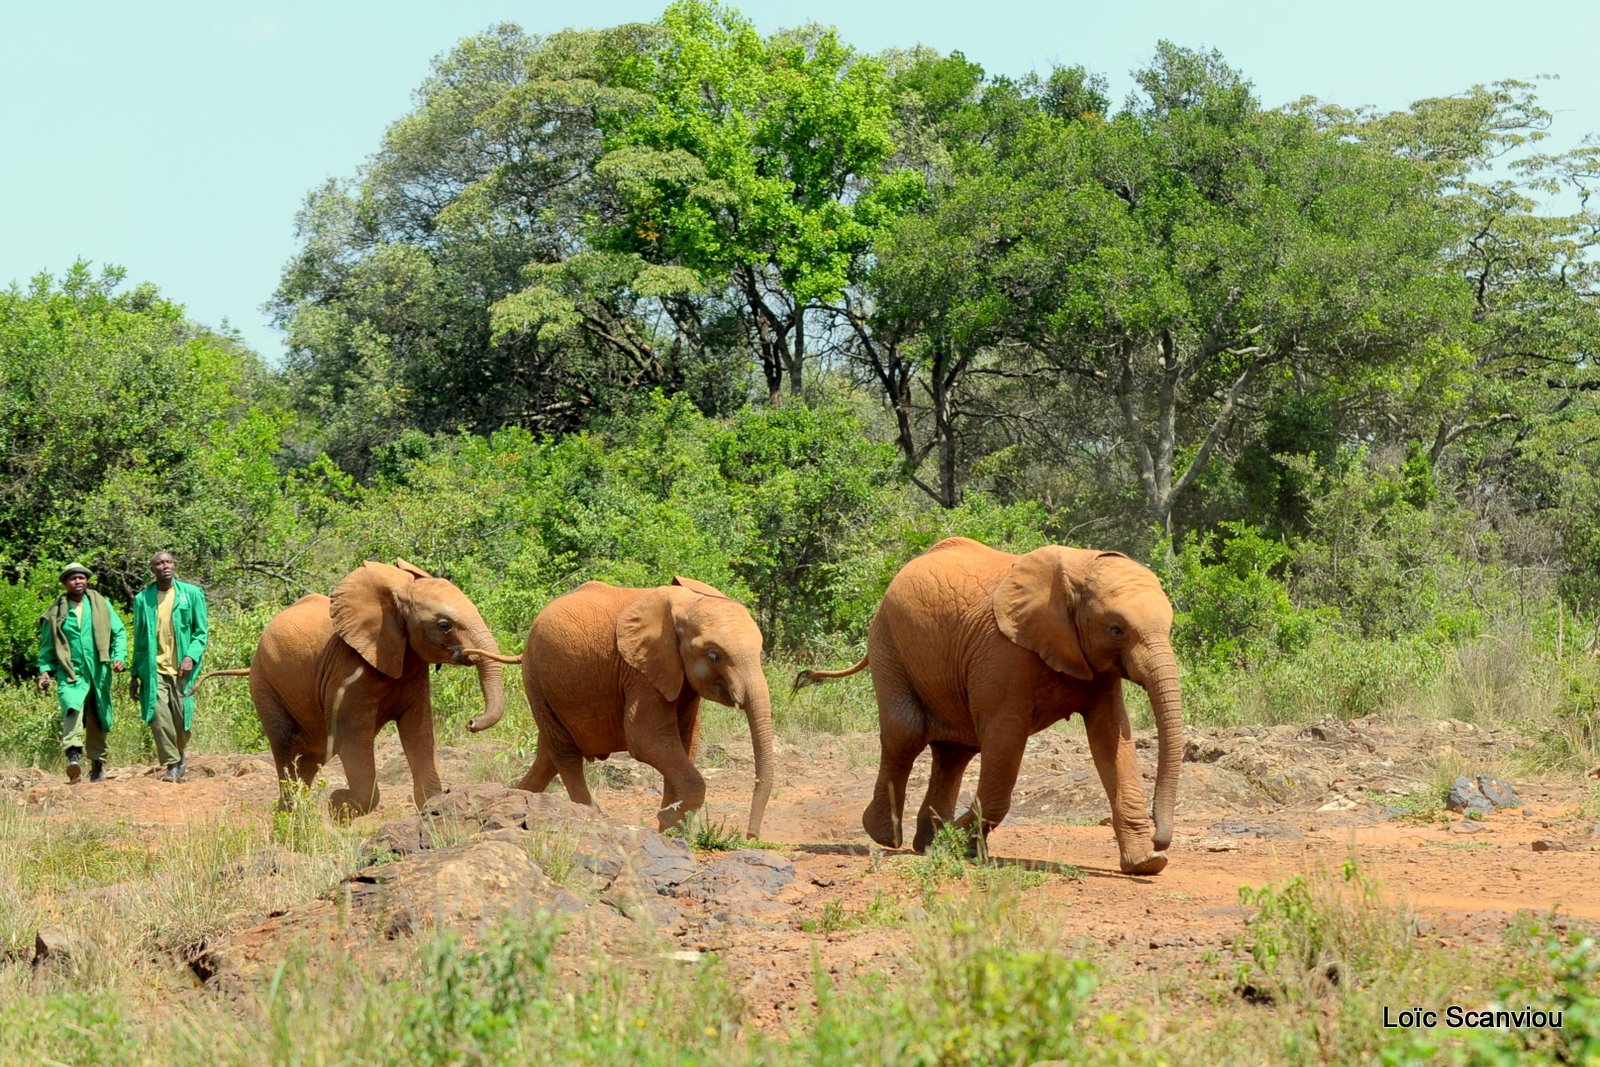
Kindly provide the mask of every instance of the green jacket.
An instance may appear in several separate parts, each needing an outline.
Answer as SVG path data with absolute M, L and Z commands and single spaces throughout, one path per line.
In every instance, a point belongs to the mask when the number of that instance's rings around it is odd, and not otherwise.
M 39 673 L 51 673 L 61 711 L 82 710 L 91 691 L 95 699 L 96 715 L 103 730 L 110 731 L 113 724 L 111 663 L 127 660 L 127 631 L 117 612 L 103 596 L 94 590 L 86 590 L 85 597 L 89 607 L 87 626 L 80 626 L 75 618 L 68 619 L 69 601 L 65 594 L 58 597 L 40 618 L 40 638 L 37 664 Z
M 174 578 L 175 595 L 173 623 L 176 646 L 175 657 L 178 665 L 186 656 L 194 661 L 193 671 L 178 680 L 187 694 L 184 699 L 184 729 L 192 728 L 194 702 L 192 688 L 201 671 L 208 638 L 206 604 L 203 589 Z M 131 671 L 141 684 L 141 714 L 146 724 L 153 720 L 159 693 L 157 659 L 157 617 L 159 590 L 153 582 L 138 593 L 133 600 L 133 656 Z

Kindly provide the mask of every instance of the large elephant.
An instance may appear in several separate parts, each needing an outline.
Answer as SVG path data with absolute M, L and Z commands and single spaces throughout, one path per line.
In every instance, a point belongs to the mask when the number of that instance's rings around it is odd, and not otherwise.
M 747 610 L 713 586 L 678 576 L 669 586 L 624 589 L 593 580 L 550 602 L 534 620 L 521 659 L 526 696 L 540 731 L 534 761 L 517 787 L 541 793 L 558 773 L 573 802 L 594 805 L 584 777 L 583 761 L 624 751 L 661 772 L 665 781 L 658 825 L 663 831 L 703 804 L 706 784 L 696 767 L 701 698 L 744 710 L 752 732 L 756 778 L 748 822 L 748 836 L 757 838 L 773 782 L 773 736 L 771 700 L 762 667 L 762 634 Z
M 479 730 L 500 719 L 504 707 L 503 668 L 486 655 L 471 656 L 477 650 L 497 653 L 499 648 L 477 608 L 459 588 L 398 558 L 395 566 L 369 561 L 342 579 L 329 596 L 308 595 L 275 616 L 262 632 L 249 672 L 251 695 L 284 787 L 295 777 L 308 786 L 324 763 L 337 753 L 344 767 L 349 788 L 334 791 L 329 801 L 336 815 L 362 814 L 378 804 L 373 739 L 383 724 L 395 722 L 413 780 L 413 796 L 419 807 L 442 789 L 435 747 L 429 664 L 476 663 L 486 710 L 469 727 Z
M 1120 553 L 1047 546 L 1017 557 L 964 538 L 949 538 L 905 565 L 891 582 L 870 626 L 867 658 L 845 671 L 801 671 L 796 687 L 853 673 L 870 664 L 880 717 L 881 760 L 873 797 L 862 818 L 867 833 L 883 846 L 900 847 L 906 784 L 915 758 L 932 745 L 931 779 L 918 816 L 913 848 L 925 851 L 940 824 L 951 821 L 964 770 L 975 754 L 983 755 L 974 805 L 955 822 L 964 829 L 978 822 L 984 835 L 1006 815 L 1028 736 L 1074 713 L 1082 714 L 1093 759 L 1110 802 L 1123 872 L 1154 875 L 1166 867 L 1184 741 L 1178 675 L 1170 638 L 1173 611 L 1154 573 Z M 1121 685 L 1125 677 L 1146 688 L 1160 734 L 1154 810 L 1147 814 Z

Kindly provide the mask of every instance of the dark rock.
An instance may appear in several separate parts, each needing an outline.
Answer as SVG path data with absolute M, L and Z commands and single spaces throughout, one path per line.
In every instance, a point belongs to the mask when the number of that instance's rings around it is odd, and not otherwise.
M 1503 808 L 1518 805 L 1520 801 L 1511 786 L 1507 783 L 1489 776 L 1484 775 L 1477 778 L 1476 783 L 1479 790 L 1495 808 Z
M 1553 839 L 1539 839 L 1532 842 L 1531 847 L 1534 852 L 1558 851 L 1567 851 L 1569 847 L 1566 843 Z
M 1483 793 L 1475 782 L 1463 775 L 1453 781 L 1444 806 L 1449 810 L 1457 813 L 1468 811 L 1488 812 L 1493 810 L 1494 805 Z

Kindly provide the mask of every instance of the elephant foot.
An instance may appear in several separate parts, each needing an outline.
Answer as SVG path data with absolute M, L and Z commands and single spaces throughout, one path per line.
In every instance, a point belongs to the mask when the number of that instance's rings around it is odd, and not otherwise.
M 1121 859 L 1120 866 L 1123 873 L 1131 875 L 1155 875 L 1164 870 L 1168 863 L 1168 854 L 1164 850 L 1153 852 L 1139 860 L 1130 860 L 1125 857 Z
M 658 832 L 664 832 L 681 822 L 690 813 L 681 801 L 676 801 L 671 804 L 659 809 L 657 814 L 658 820 Z
M 330 813 L 336 821 L 345 822 L 365 814 L 377 805 L 376 789 L 367 804 L 360 803 L 355 794 L 349 789 L 333 790 L 329 800 Z
M 925 853 L 934 841 L 940 828 L 947 824 L 946 820 L 941 819 L 937 816 L 930 813 L 926 815 L 919 815 L 916 832 L 913 839 L 913 850 L 919 854 Z
M 889 818 L 886 811 L 880 810 L 876 802 L 865 810 L 862 821 L 863 828 L 870 838 L 880 846 L 897 849 L 902 847 L 903 841 L 899 820 Z

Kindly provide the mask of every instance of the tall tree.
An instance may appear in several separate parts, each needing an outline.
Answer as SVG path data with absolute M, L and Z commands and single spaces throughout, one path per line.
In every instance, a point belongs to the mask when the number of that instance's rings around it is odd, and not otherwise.
M 298 222 L 302 249 L 286 267 L 272 307 L 288 338 L 291 366 L 303 403 L 318 413 L 331 451 L 348 469 L 369 471 L 371 449 L 407 428 L 488 430 L 508 423 L 558 431 L 579 424 L 613 383 L 631 381 L 633 369 L 611 349 L 525 330 L 494 328 L 493 303 L 526 287 L 528 269 L 562 262 L 585 248 L 586 219 L 608 212 L 592 169 L 602 147 L 598 116 L 627 106 L 632 95 L 608 90 L 603 77 L 616 58 L 640 47 L 650 31 L 635 26 L 533 39 L 514 26 L 504 25 L 461 42 L 438 60 L 417 94 L 417 108 L 389 128 L 377 153 L 352 182 L 331 183 L 311 196 Z
M 1450 233 L 1426 168 L 1320 129 L 1306 117 L 1262 109 L 1245 81 L 1215 54 L 1190 51 L 1163 42 L 1150 66 L 1136 74 L 1143 96 L 1104 122 L 1041 116 L 1006 161 L 1010 174 L 1029 177 L 1029 225 L 996 268 L 1000 284 L 1023 312 L 1011 321 L 1010 336 L 1059 372 L 1066 387 L 1094 395 L 1119 416 L 1120 440 L 1104 442 L 1131 455 L 1150 517 L 1172 535 L 1174 510 L 1240 422 L 1274 391 L 1403 358 L 1426 338 L 1449 337 L 1465 313 L 1465 289 L 1439 260 Z
M 606 150 L 597 170 L 612 182 L 622 205 L 621 218 L 598 238 L 603 248 L 638 256 L 649 263 L 685 267 L 735 309 L 757 354 L 770 401 L 777 404 L 786 378 L 791 393 L 801 392 L 808 350 L 807 315 L 820 301 L 835 297 L 849 284 L 878 224 L 921 187 L 916 174 L 887 175 L 883 166 L 892 153 L 889 95 L 882 64 L 843 45 L 834 31 L 811 26 L 764 38 L 738 13 L 698 0 L 683 0 L 665 10 L 657 43 L 617 67 L 616 81 L 650 98 L 649 105 L 608 120 Z
M 947 57 L 922 52 L 892 57 L 899 168 L 921 174 L 927 192 L 886 221 L 873 245 L 870 265 L 830 310 L 844 322 L 850 333 L 849 351 L 889 402 L 906 476 L 944 508 L 961 504 L 963 474 L 995 427 L 1010 422 L 1015 410 L 993 403 L 997 379 L 1034 377 L 1029 367 L 1003 358 L 1007 323 L 1018 311 L 995 269 L 1030 222 L 1032 177 L 1009 172 L 997 164 L 1028 122 L 1069 95 L 1068 81 L 1079 91 L 1067 110 L 1077 118 L 1104 108 L 1098 82 L 1078 67 L 1063 71 L 1046 83 L 1000 79 L 986 85 L 983 69 L 957 52 Z M 932 477 L 923 471 L 930 456 L 937 459 Z
M 1418 362 L 1405 393 L 1385 413 L 1392 430 L 1413 442 L 1435 468 L 1464 446 L 1491 470 L 1502 470 L 1544 416 L 1558 415 L 1600 385 L 1593 369 L 1600 342 L 1600 207 L 1591 199 L 1600 169 L 1600 150 L 1592 142 L 1553 156 L 1529 150 L 1545 137 L 1554 117 L 1538 104 L 1532 85 L 1514 81 L 1475 86 L 1464 93 L 1418 101 L 1405 111 L 1379 115 L 1323 110 L 1331 129 L 1422 163 L 1435 175 L 1454 233 L 1443 254 L 1471 293 L 1471 330 Z

